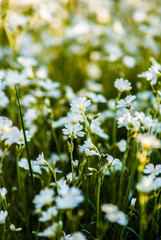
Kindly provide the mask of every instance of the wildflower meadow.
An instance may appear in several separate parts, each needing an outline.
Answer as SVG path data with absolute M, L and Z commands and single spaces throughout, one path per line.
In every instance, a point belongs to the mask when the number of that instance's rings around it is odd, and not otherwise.
M 161 240 L 161 0 L 155 0 L 0 0 L 0 240 L 41 240 L 45 239 L 58 240 Z

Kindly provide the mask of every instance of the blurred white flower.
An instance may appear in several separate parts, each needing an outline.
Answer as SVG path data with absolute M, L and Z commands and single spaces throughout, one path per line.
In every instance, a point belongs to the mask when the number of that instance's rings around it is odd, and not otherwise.
M 21 144 L 25 144 L 24 136 L 23 134 L 23 130 L 20 130 L 16 127 L 12 127 L 9 132 L 8 132 L 2 136 L 3 141 L 5 138 L 5 143 L 6 145 L 10 145 L 14 143 L 16 143 L 20 145 Z M 25 131 L 27 143 L 28 142 L 31 140 L 31 136 L 29 135 L 28 131 Z
M 39 217 L 39 221 L 41 222 L 45 222 L 51 220 L 52 220 L 53 217 L 57 216 L 58 212 L 55 206 L 51 206 L 53 207 L 50 207 L 46 210 L 48 211 L 42 211 L 41 213 L 41 217 Z
M 155 188 L 154 182 L 153 178 L 149 175 L 150 176 L 146 176 L 142 177 L 141 181 L 138 183 L 136 187 L 138 191 L 145 193 L 148 193 L 154 190 Z
M 38 209 L 38 210 L 42 208 L 42 207 L 46 205 L 50 205 L 54 199 L 54 191 L 51 189 L 45 188 L 47 189 L 42 189 L 39 194 L 35 196 L 33 202 L 35 205 L 36 209 Z
M 118 207 L 112 204 L 103 204 L 102 207 L 102 211 L 106 213 L 106 218 L 111 222 L 116 222 L 121 225 L 124 226 L 126 226 L 128 222 L 127 217 L 123 212 L 118 209 Z
M 71 235 L 69 234 L 65 236 L 65 240 L 86 240 L 86 237 L 80 232 L 76 232 Z
M 124 152 L 126 149 L 126 144 L 127 146 L 126 141 L 127 140 L 121 139 L 117 144 L 118 147 L 121 152 Z
M 156 62 L 154 62 L 154 64 L 148 69 L 149 70 L 140 74 L 138 74 L 138 77 L 145 78 L 149 81 L 150 81 L 151 85 L 155 85 L 157 82 L 158 77 L 161 76 L 161 71 L 160 73 L 161 69 L 161 65 Z
M 54 223 L 42 232 L 40 232 L 39 231 L 38 236 L 42 237 L 46 237 L 51 239 L 55 238 L 58 230 L 60 230 L 60 223 Z
M 128 91 L 132 89 L 131 84 L 127 79 L 125 80 L 122 78 L 118 79 L 116 79 L 114 83 L 115 88 L 119 89 L 118 90 L 118 91 L 123 92 L 124 91 Z
M 65 193 L 64 191 L 59 191 L 61 196 L 60 197 L 56 197 L 56 205 L 58 209 L 71 209 L 77 207 L 77 205 L 79 205 L 84 199 L 84 197 L 82 195 L 80 190 L 75 187 L 70 187 L 72 188 L 66 188 L 66 189 Z
M 2 187 L 1 189 L 0 187 L 0 194 L 2 199 L 5 199 L 5 197 L 7 193 L 7 192 L 6 188 Z
M 130 56 L 126 56 L 124 57 L 123 58 L 123 62 L 125 66 L 129 68 L 133 68 L 135 66 L 136 62 L 135 58 L 134 58 Z
M 134 96 L 130 95 L 127 95 L 129 96 L 126 96 L 125 100 L 122 99 L 117 102 L 117 104 L 116 108 L 123 108 L 121 107 L 129 108 L 130 107 L 132 102 L 136 99 L 136 96 L 132 95 Z
M 155 148 L 159 148 L 161 147 L 161 143 L 159 139 L 157 139 L 154 135 L 142 134 L 138 134 L 138 137 L 137 138 L 140 143 L 141 143 L 142 147 L 146 149 Z
M 14 224 L 11 224 L 9 227 L 11 231 L 16 232 L 18 232 L 22 230 L 22 228 L 16 228 Z
M 7 216 L 8 214 L 8 212 L 6 211 L 1 210 L 0 213 L 0 224 L 4 224 Z
M 155 164 L 150 163 L 150 165 L 149 163 L 143 171 L 143 173 L 147 174 L 151 174 L 150 175 L 153 179 L 161 173 L 161 164 L 159 164 L 155 166 L 153 165 Z

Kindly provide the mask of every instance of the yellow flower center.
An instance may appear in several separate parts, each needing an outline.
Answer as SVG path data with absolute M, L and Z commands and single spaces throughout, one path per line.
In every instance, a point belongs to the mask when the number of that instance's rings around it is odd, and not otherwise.
M 5 127 L 1 129 L 1 132 L 5 134 L 6 133 L 7 133 L 9 129 L 6 127 Z
M 84 106 L 82 105 L 83 106 L 79 106 L 79 110 L 82 110 L 80 111 L 84 110 Z
M 19 138 L 19 141 L 22 142 L 23 142 L 24 139 L 23 138 Z

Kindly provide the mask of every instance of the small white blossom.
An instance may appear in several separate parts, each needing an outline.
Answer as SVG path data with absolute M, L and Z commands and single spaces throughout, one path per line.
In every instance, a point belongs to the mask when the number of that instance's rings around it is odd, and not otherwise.
M 148 193 L 154 190 L 154 182 L 153 178 L 149 175 L 150 176 L 146 176 L 142 177 L 141 181 L 138 183 L 136 187 L 138 191 L 145 193 Z
M 148 80 L 146 81 L 150 81 L 151 85 L 155 85 L 157 82 L 158 77 L 161 76 L 161 71 L 160 73 L 161 69 L 161 65 L 158 63 L 153 59 L 153 61 L 152 59 L 153 65 L 148 69 L 149 70 L 138 75 L 138 77 L 145 78 Z
M 91 138 L 89 138 L 85 141 L 84 145 L 80 146 L 81 148 L 85 150 L 86 155 L 90 156 L 95 155 L 99 156 L 100 155 L 95 145 L 92 143 Z
M 161 164 L 159 164 L 155 166 L 151 163 L 150 164 L 149 163 L 143 171 L 145 174 L 150 174 L 151 177 L 154 178 L 160 174 L 161 172 Z
M 116 108 L 123 108 L 121 107 L 129 108 L 131 106 L 132 100 L 133 102 L 136 98 L 136 96 L 128 95 L 125 99 L 125 100 L 122 99 L 117 102 L 117 104 Z
M 82 195 L 80 190 L 75 187 L 71 187 L 71 188 L 66 189 L 66 191 L 62 192 L 64 191 L 59 191 L 61 196 L 56 198 L 56 205 L 58 209 L 71 209 L 77 207 L 77 205 L 81 203 L 84 199 L 84 197 Z
M 126 144 L 126 140 L 122 139 L 117 143 L 117 145 L 118 147 L 121 152 L 125 152 L 127 143 Z
M 16 228 L 14 224 L 11 224 L 9 227 L 11 231 L 16 232 L 18 232 L 22 230 L 22 228 Z
M 83 128 L 83 126 L 78 123 L 78 124 L 73 125 L 71 124 L 65 124 L 65 128 L 62 129 L 64 135 L 68 135 L 70 139 L 71 138 L 77 138 L 78 136 L 80 137 L 84 137 L 85 133 L 82 131 L 81 131 Z
M 54 207 L 50 207 L 46 210 L 48 211 L 42 211 L 41 213 L 41 217 L 39 217 L 39 221 L 41 222 L 45 222 L 51 220 L 52 220 L 53 217 L 57 216 L 58 212 L 56 208 L 57 207 L 52 206 Z
M 118 120 L 117 124 L 118 122 L 118 128 L 125 127 L 129 130 L 130 129 L 136 131 L 139 129 L 140 125 L 140 123 L 137 117 L 135 117 L 131 116 L 130 112 L 127 112 L 125 113 L 116 120 Z
M 118 207 L 112 204 L 103 204 L 102 207 L 102 212 L 103 210 L 106 214 L 106 218 L 111 222 L 116 222 L 121 225 L 124 226 L 126 226 L 128 222 L 127 217 L 123 212 L 118 209 Z
M 86 240 L 86 237 L 80 232 L 76 232 L 71 235 L 69 235 L 69 234 L 65 236 L 65 240 Z
M 78 99 L 73 100 L 71 104 L 70 103 L 71 107 L 71 111 L 73 112 L 77 112 L 80 113 L 85 112 L 87 107 L 91 105 L 91 100 L 86 100 L 86 99 L 84 96 L 83 98 L 79 97 Z
M 130 203 L 131 207 L 133 207 L 134 209 L 136 202 L 136 198 L 132 198 L 131 201 L 131 205 Z
M 119 91 L 120 92 L 127 91 L 131 90 L 132 86 L 131 88 L 131 83 L 127 80 L 125 80 L 122 78 L 118 79 L 116 79 L 114 83 L 115 89 L 116 87 Z
M 0 213 L 0 224 L 4 224 L 7 216 L 8 214 L 8 212 L 6 211 L 1 210 Z
M 5 197 L 7 193 L 7 192 L 6 188 L 2 187 L 1 189 L 0 187 L 0 194 L 3 200 L 4 197 L 5 199 Z
M 41 190 L 39 194 L 35 196 L 34 200 L 33 201 L 34 205 L 35 204 L 36 209 L 41 209 L 42 207 L 46 205 L 50 205 L 54 199 L 54 191 L 51 189 L 46 189 L 48 188 Z
M 142 147 L 146 149 L 155 148 L 159 148 L 161 147 L 161 143 L 160 140 L 156 139 L 157 138 L 153 135 L 141 134 L 139 134 L 137 138 L 140 143 L 141 143 Z
M 53 224 L 42 232 L 38 233 L 38 236 L 43 237 L 47 237 L 53 239 L 54 238 L 55 239 L 57 232 L 60 228 L 60 224 L 58 223 L 53 223 Z

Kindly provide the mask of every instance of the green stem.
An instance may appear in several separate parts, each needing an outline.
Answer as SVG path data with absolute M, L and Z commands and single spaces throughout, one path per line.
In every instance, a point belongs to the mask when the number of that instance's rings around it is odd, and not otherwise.
M 113 146 L 116 142 L 116 131 L 117 123 L 116 114 L 115 116 L 113 126 L 113 131 L 112 136 L 113 140 L 112 143 L 113 141 Z M 117 100 L 118 102 L 121 96 L 121 91 L 120 93 L 119 91 L 118 96 L 115 102 L 115 111 L 116 109 Z
M 74 176 L 74 172 L 73 159 L 73 151 L 74 147 L 73 138 L 71 138 L 71 144 L 70 153 L 71 163 L 72 177 L 72 185 L 74 185 L 75 177 Z
M 129 137 L 128 135 L 127 143 L 127 147 L 123 157 L 122 165 L 122 169 L 120 179 L 120 183 L 118 197 L 118 207 L 120 208 L 121 203 L 122 199 L 123 187 L 124 174 L 126 163 L 129 150 Z
M 100 195 L 101 183 L 98 175 L 98 179 L 97 194 L 97 204 L 96 202 L 97 206 L 96 204 L 97 214 L 96 228 L 97 234 L 97 239 L 99 239 L 99 234 L 100 220 Z
M 58 184 L 57 181 L 56 173 L 51 167 L 48 163 L 47 161 L 46 163 L 54 178 L 56 186 L 58 196 L 60 197 Z
M 32 197 L 34 197 L 35 192 L 35 188 L 33 174 L 32 170 L 31 161 L 29 153 L 28 145 L 25 131 L 24 123 L 21 110 L 21 106 L 20 104 L 17 88 L 15 84 L 14 87 L 15 85 L 15 90 L 18 104 L 19 110 L 21 121 L 23 132 L 25 143 L 26 150 L 28 163 L 29 167 L 30 174 L 31 178 L 32 188 Z

